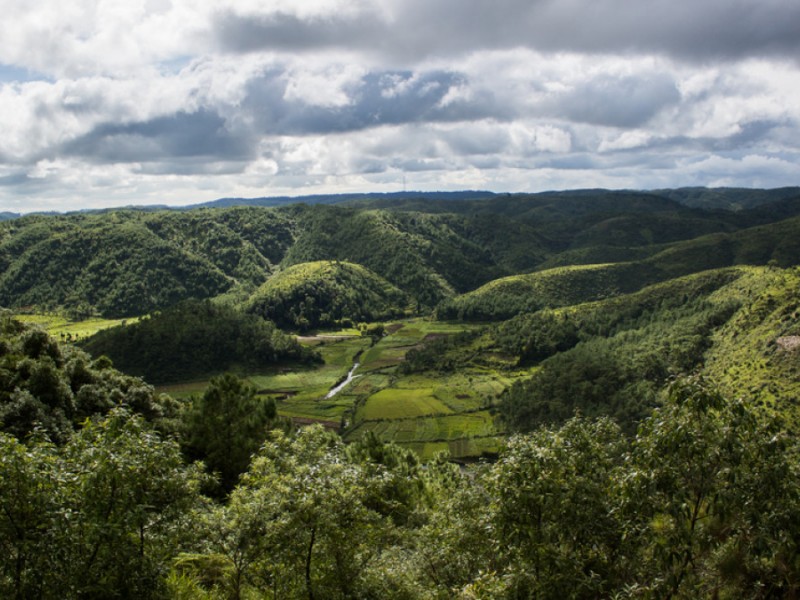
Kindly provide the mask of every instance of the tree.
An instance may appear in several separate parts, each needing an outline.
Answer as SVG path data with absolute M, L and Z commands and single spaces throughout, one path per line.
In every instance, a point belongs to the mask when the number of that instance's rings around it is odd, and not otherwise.
M 44 596 L 43 579 L 49 568 L 48 560 L 51 555 L 48 548 L 49 535 L 53 528 L 61 501 L 64 473 L 54 445 L 50 443 L 39 433 L 27 446 L 11 435 L 0 432 L 0 553 L 4 557 L 0 562 L 0 597 L 19 599 Z
M 240 474 L 247 470 L 252 454 L 256 452 L 264 440 L 271 425 L 278 425 L 274 401 L 261 399 L 256 396 L 255 389 L 239 378 L 230 373 L 212 379 L 208 388 L 202 396 L 194 399 L 185 417 L 185 435 L 189 453 L 192 458 L 203 460 L 211 472 L 218 473 L 222 489 L 229 493 L 236 483 Z
M 800 535 L 800 479 L 794 453 L 779 421 L 748 406 L 745 402 L 726 400 L 700 377 L 680 379 L 672 387 L 666 403 L 642 424 L 627 461 L 631 470 L 624 491 L 630 538 L 640 546 L 632 553 L 641 587 L 660 597 L 715 595 L 730 597 L 794 597 L 800 589 L 800 565 L 797 560 Z
M 615 504 L 618 498 L 615 487 L 624 439 L 618 427 L 607 419 L 592 421 L 574 417 L 559 429 L 541 429 L 527 436 L 515 436 L 509 440 L 507 449 L 489 473 L 486 482 L 489 494 L 494 548 L 503 572 L 502 588 L 509 597 L 548 597 L 594 598 L 606 596 L 615 577 L 615 561 L 622 538 L 622 527 L 616 516 Z
M 4 558 L 0 563 L 0 595 L 10 598 L 161 598 L 169 561 L 177 552 L 192 508 L 199 502 L 198 490 L 202 479 L 198 467 L 185 465 L 177 443 L 162 438 L 140 418 L 118 408 L 101 421 L 88 422 L 61 447 L 55 446 L 39 431 L 25 443 L 0 433 L 0 545 Z

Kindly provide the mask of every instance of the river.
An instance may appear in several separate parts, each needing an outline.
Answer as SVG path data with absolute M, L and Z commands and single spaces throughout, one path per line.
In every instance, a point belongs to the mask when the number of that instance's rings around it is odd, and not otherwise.
M 336 395 L 350 383 L 354 379 L 361 375 L 354 375 L 356 369 L 360 366 L 360 362 L 355 362 L 352 368 L 348 373 L 346 378 L 340 383 L 333 388 L 326 394 L 325 399 L 329 399 Z

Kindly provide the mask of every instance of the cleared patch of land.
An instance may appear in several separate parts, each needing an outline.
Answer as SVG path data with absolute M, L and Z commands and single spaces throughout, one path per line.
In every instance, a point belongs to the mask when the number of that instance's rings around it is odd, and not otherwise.
M 41 327 L 54 337 L 84 338 L 88 337 L 102 330 L 128 323 L 135 322 L 139 318 L 117 319 L 107 319 L 95 318 L 84 320 L 74 321 L 62 316 L 41 314 L 17 314 L 13 316 L 22 322 L 35 324 Z

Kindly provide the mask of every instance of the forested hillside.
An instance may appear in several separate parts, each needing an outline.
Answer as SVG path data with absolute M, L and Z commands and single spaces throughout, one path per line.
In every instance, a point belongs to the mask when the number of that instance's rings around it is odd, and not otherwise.
M 127 373 L 143 377 L 153 383 L 189 379 L 211 373 L 221 373 L 234 368 L 257 368 L 285 364 L 309 364 L 321 359 L 311 350 L 300 345 L 294 337 L 286 335 L 271 322 L 252 315 L 244 314 L 228 306 L 217 306 L 208 301 L 187 300 L 137 322 L 101 331 L 81 344 L 87 351 L 96 356 L 105 355 L 111 358 L 116 366 Z
M 274 322 L 280 326 L 301 331 L 323 327 L 332 327 L 362 322 L 382 321 L 403 316 L 406 312 L 410 299 L 397 288 L 360 265 L 336 261 L 318 261 L 294 265 L 268 279 L 251 297 L 246 304 L 246 311 Z
M 526 431 L 545 423 L 561 423 L 577 412 L 588 416 L 611 415 L 630 432 L 659 401 L 660 394 L 673 378 L 688 373 L 703 373 L 730 396 L 745 396 L 800 424 L 800 411 L 794 399 L 800 394 L 800 354 L 780 347 L 780 339 L 793 339 L 800 334 L 800 325 L 794 317 L 799 309 L 800 272 L 766 268 L 740 268 L 712 271 L 650 287 L 630 296 L 516 317 L 497 328 L 498 345 L 524 363 L 540 365 L 531 378 L 512 386 L 502 397 L 499 408 L 507 424 Z
M 553 267 L 628 262 L 657 272 L 645 282 L 649 283 L 701 270 L 735 264 L 795 264 L 798 253 L 795 215 L 800 214 L 800 202 L 787 189 L 776 195 L 778 202 L 747 210 L 691 209 L 671 199 L 674 194 L 591 191 L 510 195 L 479 199 L 427 200 L 415 194 L 408 198 L 372 199 L 341 205 L 293 205 L 274 208 L 242 207 L 180 211 L 119 211 L 24 217 L 0 223 L 0 305 L 119 317 L 144 314 L 189 298 L 201 299 L 221 296 L 242 303 L 280 267 L 320 260 L 337 260 L 360 264 L 407 293 L 421 312 L 430 311 L 440 302 L 497 279 Z M 632 285 L 622 266 L 620 291 L 630 291 Z M 741 191 L 734 191 L 730 199 L 741 198 Z

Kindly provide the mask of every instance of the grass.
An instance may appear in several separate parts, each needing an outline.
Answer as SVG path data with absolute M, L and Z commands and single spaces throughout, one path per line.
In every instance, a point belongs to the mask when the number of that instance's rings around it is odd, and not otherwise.
M 370 340 L 361 336 L 336 340 L 327 340 L 316 346 L 323 356 L 324 365 L 314 368 L 293 371 L 252 375 L 248 379 L 262 394 L 271 395 L 276 399 L 278 412 L 285 416 L 294 416 L 307 418 L 338 419 L 353 406 L 355 399 L 349 392 L 359 379 L 332 399 L 323 398 L 351 369 L 357 355 L 365 350 L 370 344 Z
M 363 421 L 352 430 L 348 437 L 356 439 L 368 431 L 372 431 L 382 439 L 400 442 L 456 440 L 461 438 L 482 437 L 499 434 L 492 415 L 488 411 L 484 410 L 475 412 L 428 417 L 408 418 L 374 421 Z
M 486 368 L 444 375 L 418 374 L 400 377 L 394 368 L 402 362 L 406 352 L 432 335 L 451 335 L 473 327 L 469 325 L 414 319 L 386 324 L 387 335 L 373 344 L 370 338 L 356 335 L 354 330 L 324 332 L 301 339 L 302 343 L 314 346 L 322 354 L 324 365 L 291 369 L 274 367 L 260 372 L 242 373 L 263 397 L 275 398 L 279 414 L 290 417 L 334 421 L 353 421 L 347 439 L 354 439 L 372 430 L 382 439 L 401 443 L 417 452 L 426 461 L 441 450 L 459 458 L 475 457 L 497 451 L 500 433 L 491 414 L 486 409 L 497 395 L 517 377 Z M 157 390 L 180 399 L 201 395 L 209 385 L 209 378 L 160 386 Z M 357 359 L 360 363 L 357 378 L 335 397 L 325 400 L 324 395 L 345 376 Z M 99 328 L 119 324 L 112 321 L 92 321 L 90 326 Z M 65 327 L 68 323 L 48 317 L 50 327 Z M 84 331 L 91 331 L 87 323 L 81 325 Z
M 458 459 L 473 460 L 483 456 L 490 456 L 495 455 L 500 451 L 504 440 L 503 436 L 494 436 L 485 438 L 474 438 L 449 441 L 424 442 L 413 442 L 402 445 L 412 450 L 424 461 L 432 460 L 438 454 L 443 452 L 448 454 L 451 458 Z
M 358 420 L 391 419 L 398 419 L 428 415 L 446 414 L 452 412 L 449 407 L 433 395 L 433 390 L 429 388 L 408 388 L 404 389 L 388 388 L 379 391 L 368 398 L 364 406 L 357 415 Z
M 95 318 L 79 321 L 72 321 L 63 316 L 39 314 L 16 314 L 15 318 L 22 322 L 36 324 L 43 328 L 51 335 L 57 338 L 61 336 L 75 338 L 86 338 L 102 330 L 121 325 L 127 322 L 136 322 L 139 318 L 119 319 L 107 319 Z

